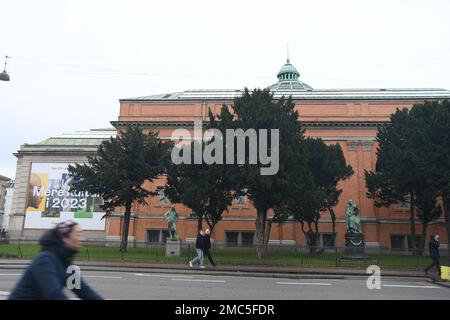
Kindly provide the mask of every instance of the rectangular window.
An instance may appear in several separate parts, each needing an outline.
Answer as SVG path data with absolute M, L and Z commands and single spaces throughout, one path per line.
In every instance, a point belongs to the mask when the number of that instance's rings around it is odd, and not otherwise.
M 147 242 L 153 244 L 165 244 L 166 242 L 167 237 L 169 237 L 169 231 L 166 229 L 148 229 L 147 232 Z
M 241 236 L 242 238 L 242 246 L 253 246 L 254 244 L 254 232 L 242 232 Z
M 407 241 L 408 249 L 412 249 L 413 247 L 412 238 L 413 237 L 409 235 L 408 237 L 407 235 Z M 421 244 L 422 236 L 418 235 L 416 235 L 416 247 L 419 248 L 420 248 Z
M 147 242 L 150 243 L 159 243 L 160 230 L 147 230 Z
M 238 244 L 239 232 L 226 232 L 225 235 L 226 245 L 229 246 L 238 246 Z
M 322 233 L 322 246 L 327 247 L 333 247 L 335 246 L 334 237 L 332 233 Z
M 391 235 L 391 248 L 394 249 L 405 249 L 405 236 L 403 235 Z

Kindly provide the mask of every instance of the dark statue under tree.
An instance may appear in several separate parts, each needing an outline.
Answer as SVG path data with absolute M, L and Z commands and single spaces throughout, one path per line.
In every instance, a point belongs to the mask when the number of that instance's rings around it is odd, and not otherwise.
M 350 199 L 349 199 L 346 211 L 346 225 L 345 244 L 344 255 L 340 258 L 344 259 L 357 260 L 367 260 L 370 258 L 365 255 L 365 250 L 364 237 L 361 231 L 361 223 L 358 206 Z

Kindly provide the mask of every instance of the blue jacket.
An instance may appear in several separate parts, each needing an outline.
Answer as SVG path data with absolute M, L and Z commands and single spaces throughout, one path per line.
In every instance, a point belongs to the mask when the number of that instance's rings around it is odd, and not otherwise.
M 439 242 L 438 242 L 433 239 L 429 241 L 429 254 L 431 258 L 436 259 L 440 258 L 439 249 Z
M 10 300 L 41 299 L 51 300 L 56 299 L 62 300 L 69 299 L 63 290 L 67 283 L 67 279 L 74 273 L 67 273 L 67 267 L 71 265 L 73 256 L 76 252 L 64 246 L 54 235 L 48 233 L 41 239 L 41 245 L 43 245 L 43 250 L 34 258 L 22 277 L 13 290 L 9 297 Z M 79 298 L 89 300 L 99 300 L 103 298 L 94 291 L 81 279 L 80 284 L 80 289 L 73 289 L 73 291 Z

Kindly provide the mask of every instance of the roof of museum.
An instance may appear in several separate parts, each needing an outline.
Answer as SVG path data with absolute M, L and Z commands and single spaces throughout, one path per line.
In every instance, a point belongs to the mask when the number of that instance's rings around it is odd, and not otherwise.
M 273 94 L 275 99 L 279 99 L 283 96 L 291 96 L 295 100 L 405 100 L 450 99 L 450 91 L 445 89 L 437 88 L 373 88 L 355 89 L 351 88 L 347 89 L 314 89 L 306 83 L 299 81 L 300 74 L 288 59 L 286 63 L 277 74 L 278 82 L 268 87 Z M 140 102 L 145 101 L 161 101 L 172 102 L 176 101 L 231 100 L 242 95 L 243 89 L 221 89 L 217 90 L 211 89 L 199 89 L 197 90 L 187 90 L 178 92 L 120 99 L 121 102 L 132 101 Z
M 115 137 L 117 133 L 115 128 L 108 128 L 106 129 L 92 129 L 88 131 L 78 131 L 71 133 L 67 133 L 56 136 L 51 137 L 47 139 L 36 144 L 36 145 L 69 146 L 95 146 L 99 145 L 104 141 L 112 137 Z

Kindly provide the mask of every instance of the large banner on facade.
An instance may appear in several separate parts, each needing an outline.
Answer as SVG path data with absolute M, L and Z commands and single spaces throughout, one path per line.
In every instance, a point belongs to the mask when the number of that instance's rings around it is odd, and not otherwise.
M 50 229 L 57 223 L 68 220 L 73 220 L 80 224 L 80 227 L 85 230 L 105 230 L 105 219 L 101 219 L 104 214 L 99 206 L 103 203 L 102 198 L 97 195 L 86 192 L 76 192 L 71 189 L 72 178 L 69 177 L 68 170 L 69 163 L 32 163 L 28 187 L 25 223 L 24 228 L 31 229 Z

